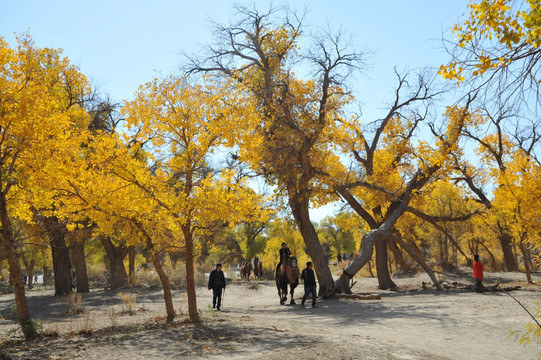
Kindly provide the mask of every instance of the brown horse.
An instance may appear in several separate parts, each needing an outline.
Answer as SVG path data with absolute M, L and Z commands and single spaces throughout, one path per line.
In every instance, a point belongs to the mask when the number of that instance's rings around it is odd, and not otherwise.
M 278 292 L 280 299 L 280 304 L 283 305 L 287 300 L 287 293 L 288 295 L 287 287 L 288 283 L 290 286 L 290 291 L 291 297 L 290 304 L 296 304 L 293 297 L 294 295 L 294 289 L 298 286 L 299 282 L 298 276 L 299 274 L 299 270 L 296 257 L 291 257 L 284 260 L 280 267 L 276 280 L 276 284 Z
M 246 280 L 248 280 L 252 270 L 253 264 L 252 266 L 251 262 L 247 261 L 248 262 L 243 262 L 242 267 L 241 265 L 240 271 L 241 279 Z
M 254 266 L 253 273 L 254 271 L 254 276 L 257 280 L 261 280 L 261 276 L 263 272 L 262 260 L 257 260 L 255 264 L 254 262 Z

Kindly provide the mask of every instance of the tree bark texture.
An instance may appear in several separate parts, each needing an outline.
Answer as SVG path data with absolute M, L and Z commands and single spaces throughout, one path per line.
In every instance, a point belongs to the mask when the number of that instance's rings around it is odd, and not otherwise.
M 185 250 L 186 272 L 186 279 L 188 299 L 188 309 L 189 317 L 192 322 L 200 322 L 199 314 L 197 310 L 197 306 L 195 284 L 195 275 L 193 254 L 194 248 L 193 239 L 191 229 L 191 224 L 188 220 L 182 227 L 183 232 L 185 240 Z
M 61 296 L 69 294 L 72 292 L 72 281 L 70 273 L 71 264 L 70 263 L 69 250 L 66 244 L 65 237 L 66 230 L 64 225 L 55 217 L 48 217 L 43 219 L 47 233 L 48 233 L 52 254 L 54 278 L 55 290 L 55 296 Z
M 115 246 L 109 237 L 101 236 L 100 240 L 104 248 L 108 258 L 110 265 L 111 289 L 115 289 L 123 287 L 127 285 L 127 275 L 125 267 L 123 261 L 127 253 L 127 249 L 122 246 Z
M 325 255 L 316 231 L 309 217 L 309 201 L 308 197 L 296 197 L 289 200 L 290 206 L 304 241 L 307 247 L 308 252 L 314 265 L 318 279 L 319 287 L 319 296 L 326 298 L 334 294 L 334 281 L 328 265 L 328 261 Z
M 50 285 L 50 282 L 49 269 L 47 265 L 44 265 L 43 268 L 43 285 L 45 286 Z
M 70 247 L 71 257 L 76 276 L 76 284 L 78 293 L 85 292 L 89 292 L 89 287 L 87 270 L 86 261 L 84 253 L 84 241 L 71 241 Z
M 389 249 L 390 248 L 394 255 L 395 261 L 397 265 L 397 267 L 401 268 L 402 270 L 406 272 L 410 272 L 413 270 L 409 264 L 405 261 L 404 256 L 401 250 L 397 245 L 396 242 L 392 240 L 388 242 Z
M 174 320 L 175 314 L 171 292 L 171 289 L 168 277 L 163 269 L 162 262 L 160 257 L 155 250 L 154 244 L 152 243 L 151 238 L 147 235 L 145 235 L 146 239 L 146 245 L 150 255 L 152 262 L 161 282 L 164 295 L 164 299 L 166 307 L 167 318 L 167 322 L 170 322 Z
M 383 290 L 392 289 L 396 289 L 396 284 L 392 280 L 389 271 L 388 265 L 387 242 L 388 236 L 381 236 L 375 241 L 376 257 L 376 266 L 378 282 L 379 288 Z
M 33 260 L 28 260 L 23 251 L 21 254 L 21 258 L 23 262 L 27 277 L 26 285 L 28 286 L 28 290 L 32 289 L 33 287 L 34 266 L 35 261 Z
M 512 245 L 512 237 L 506 229 L 500 226 L 499 225 L 500 233 L 500 242 L 502 247 L 502 251 L 504 256 L 504 260 L 507 271 L 518 271 L 518 264 L 513 252 Z
M 529 283 L 533 283 L 531 275 L 531 266 L 529 249 L 526 248 L 523 241 L 520 241 L 518 244 L 521 252 L 523 256 L 523 260 L 527 279 L 528 284 Z
M 402 248 L 406 250 L 409 254 L 424 270 L 429 276 L 438 290 L 443 290 L 442 284 L 440 284 L 431 268 L 427 265 L 425 260 L 421 253 L 413 246 L 409 244 L 405 241 L 399 236 L 395 234 L 392 234 L 395 240 Z
M 383 235 L 382 231 L 378 229 L 370 231 L 364 235 L 361 241 L 360 251 L 348 265 L 347 265 L 339 279 L 335 282 L 334 289 L 335 293 L 345 293 L 350 294 L 352 293 L 350 288 L 349 283 L 356 273 L 360 271 L 371 259 L 374 249 L 374 245 L 377 239 Z
M 129 263 L 128 270 L 128 275 L 130 279 L 130 281 L 133 281 L 135 274 L 135 255 L 136 255 L 134 246 L 130 246 L 128 250 L 128 254 L 129 260 L 128 265 Z
M 37 330 L 32 324 L 32 320 L 30 314 L 24 289 L 23 276 L 17 256 L 14 241 L 15 241 L 11 222 L 9 218 L 5 196 L 3 192 L 0 193 L 0 213 L 1 231 L 3 236 L 4 250 L 8 263 L 13 286 L 18 317 L 26 340 L 37 336 Z

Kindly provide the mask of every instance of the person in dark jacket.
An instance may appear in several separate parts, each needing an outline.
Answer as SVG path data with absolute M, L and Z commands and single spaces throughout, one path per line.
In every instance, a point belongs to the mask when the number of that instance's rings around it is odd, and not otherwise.
M 317 299 L 316 290 L 316 281 L 314 272 L 312 262 L 307 262 L 307 267 L 302 271 L 301 278 L 303 280 L 304 284 L 305 293 L 302 299 L 301 304 L 303 306 L 310 293 L 312 294 L 312 308 L 316 308 L 316 297 Z
M 225 277 L 223 272 L 221 263 L 216 263 L 216 269 L 212 270 L 209 277 L 208 288 L 209 290 L 213 289 L 213 308 L 220 310 L 221 305 L 222 291 L 226 286 Z

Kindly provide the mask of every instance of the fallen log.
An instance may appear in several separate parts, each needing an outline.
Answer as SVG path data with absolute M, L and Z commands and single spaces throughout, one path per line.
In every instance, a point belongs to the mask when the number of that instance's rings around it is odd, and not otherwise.
M 338 298 L 352 299 L 361 300 L 381 300 L 381 296 L 377 294 L 335 294 L 335 297 Z

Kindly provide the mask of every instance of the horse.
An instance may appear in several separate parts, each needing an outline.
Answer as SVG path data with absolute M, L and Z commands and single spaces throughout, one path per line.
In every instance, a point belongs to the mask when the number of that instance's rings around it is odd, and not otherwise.
M 299 274 L 299 270 L 296 257 L 291 257 L 284 260 L 281 265 L 276 280 L 276 284 L 281 305 L 284 305 L 287 300 L 287 293 L 288 295 L 287 286 L 289 283 L 290 287 L 290 292 L 291 296 L 290 305 L 296 304 L 293 297 L 294 295 L 294 289 L 298 286 L 299 282 L 298 276 Z
M 253 270 L 255 279 L 260 280 L 261 280 L 261 278 L 263 271 L 262 261 L 258 259 L 254 264 L 254 268 Z
M 240 271 L 241 279 L 246 280 L 248 280 L 252 270 L 253 266 L 251 263 L 252 262 L 246 261 L 248 262 L 243 262 L 242 267 L 241 265 Z

